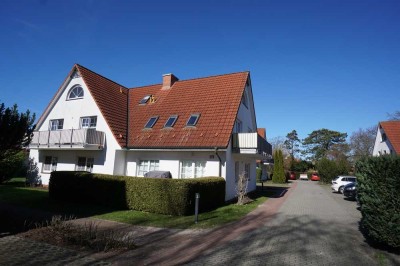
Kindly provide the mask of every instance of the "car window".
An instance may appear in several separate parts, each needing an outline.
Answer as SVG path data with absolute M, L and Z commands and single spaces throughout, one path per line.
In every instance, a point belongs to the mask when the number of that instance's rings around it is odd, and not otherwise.
M 349 178 L 349 181 L 354 182 L 357 180 L 354 178 Z
M 341 180 L 343 181 L 347 181 L 349 180 L 345 177 Z

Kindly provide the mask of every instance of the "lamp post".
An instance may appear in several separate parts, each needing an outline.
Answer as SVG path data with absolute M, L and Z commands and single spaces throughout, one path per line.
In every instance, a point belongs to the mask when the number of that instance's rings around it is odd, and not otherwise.
M 195 222 L 197 225 L 198 221 L 198 211 L 199 203 L 200 195 L 199 193 L 195 193 Z

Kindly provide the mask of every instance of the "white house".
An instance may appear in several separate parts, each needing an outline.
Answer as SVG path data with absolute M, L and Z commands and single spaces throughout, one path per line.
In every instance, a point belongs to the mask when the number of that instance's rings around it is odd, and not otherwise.
M 264 138 L 257 134 L 257 127 L 250 76 L 250 72 L 243 72 L 185 80 L 180 80 L 172 74 L 163 75 L 161 84 L 132 88 L 125 87 L 102 76 L 76 63 L 38 121 L 30 147 L 30 155 L 38 164 L 41 174 L 43 184 L 48 184 L 51 171 L 60 170 L 81 170 L 96 173 L 135 176 L 143 176 L 147 171 L 160 170 L 170 171 L 173 178 L 187 178 L 207 176 L 220 176 L 226 179 L 226 200 L 235 197 L 236 178 L 241 173 L 245 173 L 249 179 L 249 190 L 255 190 L 256 160 L 271 156 L 271 146 Z
M 373 156 L 378 156 L 387 154 L 391 154 L 400 155 L 400 121 L 385 121 L 378 124 L 376 137 L 373 152 Z

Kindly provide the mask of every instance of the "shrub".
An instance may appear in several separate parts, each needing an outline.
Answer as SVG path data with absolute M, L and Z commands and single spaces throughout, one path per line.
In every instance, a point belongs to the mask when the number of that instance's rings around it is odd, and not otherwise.
M 286 181 L 286 179 L 284 169 L 283 155 L 281 150 L 276 150 L 274 153 L 274 167 L 272 179 L 273 183 L 285 183 Z
M 326 183 L 330 183 L 336 176 L 340 175 L 344 175 L 348 174 L 348 166 L 346 161 L 340 160 L 336 161 L 330 160 L 326 158 L 322 158 L 317 162 L 316 167 L 316 168 L 321 179 L 321 182 Z
M 261 183 L 262 181 L 261 182 L 262 173 L 262 169 L 260 168 L 256 168 L 256 181 L 257 183 Z
M 51 198 L 61 200 L 80 202 L 101 204 L 121 208 L 125 208 L 156 213 L 174 215 L 186 215 L 194 212 L 195 198 L 195 193 L 200 193 L 200 199 L 199 210 L 202 211 L 212 209 L 223 205 L 225 201 L 225 179 L 213 177 L 208 178 L 186 179 L 166 179 L 134 177 L 93 174 L 85 172 L 52 172 L 49 185 L 49 194 Z
M 357 171 L 356 175 L 357 179 L 358 198 L 361 206 L 361 211 L 362 217 L 360 225 L 367 238 L 377 243 L 386 245 L 389 247 L 394 248 L 400 251 L 400 197 L 399 193 L 400 189 L 400 156 L 382 156 L 380 157 L 364 158 L 357 162 L 356 167 Z

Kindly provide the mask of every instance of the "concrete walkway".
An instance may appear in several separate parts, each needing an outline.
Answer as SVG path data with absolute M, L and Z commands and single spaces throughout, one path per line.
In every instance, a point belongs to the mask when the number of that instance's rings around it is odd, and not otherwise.
M 364 238 L 358 230 L 358 222 L 361 217 L 360 213 L 356 210 L 356 203 L 345 201 L 342 195 L 332 193 L 329 187 L 323 187 L 313 182 L 297 181 L 297 187 L 289 198 L 284 202 L 277 215 L 272 221 L 264 221 L 260 228 L 249 233 L 241 235 L 232 241 L 216 248 L 208 250 L 200 257 L 191 261 L 189 265 L 319 265 L 400 265 L 399 256 L 389 254 L 379 260 L 377 256 L 382 253 L 370 247 L 364 242 Z

